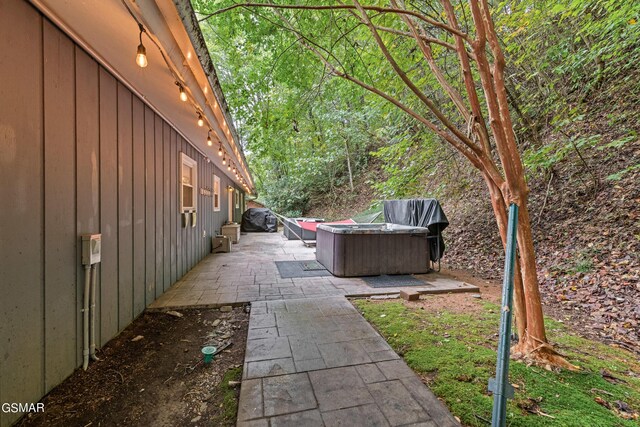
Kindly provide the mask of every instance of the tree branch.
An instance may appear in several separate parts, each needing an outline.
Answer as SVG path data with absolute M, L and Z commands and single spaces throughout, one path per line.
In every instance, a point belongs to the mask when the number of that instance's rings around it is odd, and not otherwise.
M 267 3 L 254 3 L 249 2 L 236 4 L 218 10 L 209 14 L 198 20 L 200 22 L 222 13 L 238 8 L 251 7 L 260 7 L 282 9 L 307 10 L 352 10 L 356 9 L 356 5 L 319 5 L 315 6 L 305 5 L 282 5 Z M 374 6 L 362 6 L 365 10 L 385 13 L 389 13 L 413 16 L 425 22 L 459 36 L 468 41 L 468 35 L 465 33 L 415 11 L 384 7 Z
M 422 101 L 444 126 L 450 130 L 458 139 L 461 142 L 474 152 L 479 155 L 479 148 L 454 125 L 444 115 L 426 95 L 417 87 L 400 67 L 388 50 L 364 9 L 357 0 L 354 0 L 354 3 L 360 12 L 363 20 L 370 30 L 375 40 L 384 56 L 396 73 L 415 95 Z

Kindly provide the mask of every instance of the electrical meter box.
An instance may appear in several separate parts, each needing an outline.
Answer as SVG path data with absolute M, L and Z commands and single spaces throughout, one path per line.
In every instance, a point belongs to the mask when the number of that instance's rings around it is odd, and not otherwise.
M 81 234 L 82 242 L 82 265 L 92 265 L 101 262 L 101 234 Z

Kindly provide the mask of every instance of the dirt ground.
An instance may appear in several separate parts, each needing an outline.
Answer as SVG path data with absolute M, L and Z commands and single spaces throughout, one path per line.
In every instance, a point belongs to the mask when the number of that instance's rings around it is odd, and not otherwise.
M 239 380 L 244 356 L 249 316 L 242 308 L 234 308 L 232 312 L 222 312 L 212 309 L 178 311 L 182 318 L 165 313 L 144 313 L 97 354 L 101 361 L 91 363 L 87 371 L 80 369 L 43 398 L 46 411 L 23 419 L 18 426 L 177 426 L 181 425 L 200 426 L 234 426 L 236 418 L 235 414 L 239 385 L 229 386 L 229 379 Z M 232 344 L 217 355 L 211 364 L 204 365 L 201 349 L 206 343 L 220 346 L 228 342 Z
M 640 355 L 640 347 L 631 345 L 627 343 L 608 339 L 600 334 L 590 326 L 588 315 L 570 306 L 547 303 L 543 300 L 543 311 L 546 316 L 570 326 L 571 330 L 578 335 L 617 347 L 623 348 L 636 354 Z M 481 306 L 475 303 L 478 294 L 460 293 L 458 294 L 432 295 L 423 295 L 419 301 L 415 302 L 428 311 L 437 311 L 445 308 L 450 311 L 461 312 L 472 312 L 482 310 Z M 484 300 L 500 304 L 502 296 L 502 287 L 500 282 L 477 277 L 465 270 L 447 269 L 443 268 L 442 273 L 455 279 L 475 285 L 480 288 L 480 297 Z
M 480 294 L 472 293 L 458 293 L 446 294 L 424 295 L 417 303 L 421 305 L 425 310 L 434 311 L 443 308 L 456 311 L 469 313 L 481 310 L 481 306 L 476 303 L 478 294 L 484 300 L 499 304 L 501 300 L 501 296 L 502 288 L 500 283 L 475 277 L 467 272 L 460 270 L 450 270 L 443 268 L 441 272 L 443 275 L 477 286 L 480 290 Z

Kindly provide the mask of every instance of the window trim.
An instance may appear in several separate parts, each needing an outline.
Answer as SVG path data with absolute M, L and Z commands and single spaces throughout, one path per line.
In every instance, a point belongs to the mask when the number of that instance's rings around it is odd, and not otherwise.
M 197 165 L 197 161 L 193 159 L 183 152 L 181 152 L 180 174 L 179 178 L 180 192 L 180 212 L 195 211 L 197 208 L 198 199 L 197 188 Z M 185 207 L 184 204 L 184 185 L 190 186 L 193 190 L 193 206 Z M 192 168 L 192 185 L 182 183 L 184 169 L 185 166 Z
M 220 212 L 221 210 L 221 194 L 220 177 L 215 174 L 213 176 L 213 183 L 214 181 L 213 190 L 213 211 L 216 212 Z M 217 207 L 216 204 L 216 199 L 217 201 Z M 216 186 L 217 183 L 217 188 Z

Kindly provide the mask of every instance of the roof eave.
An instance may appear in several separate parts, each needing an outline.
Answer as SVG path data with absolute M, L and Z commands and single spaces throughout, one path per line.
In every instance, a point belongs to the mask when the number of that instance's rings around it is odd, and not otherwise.
M 215 67 L 211 59 L 209 51 L 199 25 L 197 17 L 190 1 L 174 0 L 175 7 L 181 19 L 193 46 L 196 54 L 206 75 L 226 121 L 227 125 L 238 148 L 245 165 L 248 165 L 240 139 L 231 116 L 228 105 L 220 84 Z M 253 177 L 247 166 L 247 172 L 250 176 L 250 179 L 253 183 Z

